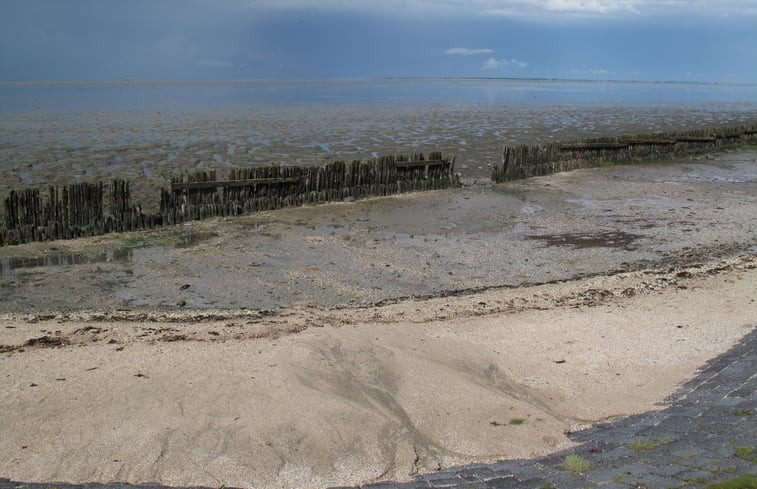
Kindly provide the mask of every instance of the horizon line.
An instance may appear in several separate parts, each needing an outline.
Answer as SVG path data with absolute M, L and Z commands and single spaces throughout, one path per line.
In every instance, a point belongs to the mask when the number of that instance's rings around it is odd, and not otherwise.
M 389 81 L 457 81 L 474 80 L 497 81 L 531 81 L 554 82 L 607 83 L 669 84 L 706 85 L 747 86 L 757 86 L 757 82 L 734 82 L 712 81 L 612 79 L 568 78 L 538 77 L 503 77 L 481 76 L 376 76 L 372 77 L 345 77 L 301 78 L 297 77 L 281 78 L 274 77 L 266 78 L 182 79 L 89 79 L 33 80 L 0 80 L 0 86 L 29 85 L 74 85 L 97 84 L 110 85 L 151 84 L 182 84 L 278 82 L 354 82 L 384 80 Z

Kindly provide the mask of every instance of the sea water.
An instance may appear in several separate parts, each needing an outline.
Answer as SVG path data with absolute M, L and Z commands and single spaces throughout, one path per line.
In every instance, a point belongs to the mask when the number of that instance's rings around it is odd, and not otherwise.
M 623 103 L 661 104 L 745 104 L 753 107 L 757 102 L 757 85 L 738 85 L 668 82 L 628 82 L 504 79 L 371 79 L 367 80 L 251 80 L 229 81 L 130 81 L 108 82 L 0 82 L 0 115 L 34 112 L 77 112 L 143 109 L 207 109 L 290 105 L 327 104 L 365 104 L 369 105 L 442 103 L 485 104 L 607 104 Z

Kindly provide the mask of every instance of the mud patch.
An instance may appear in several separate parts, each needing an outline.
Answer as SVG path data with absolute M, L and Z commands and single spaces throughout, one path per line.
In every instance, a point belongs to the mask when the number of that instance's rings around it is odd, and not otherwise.
M 636 234 L 619 231 L 604 231 L 606 232 L 588 233 L 568 233 L 536 235 L 527 235 L 527 239 L 542 241 L 548 246 L 569 246 L 573 248 L 594 248 L 598 247 L 617 248 L 626 248 L 630 247 L 638 240 L 645 236 Z

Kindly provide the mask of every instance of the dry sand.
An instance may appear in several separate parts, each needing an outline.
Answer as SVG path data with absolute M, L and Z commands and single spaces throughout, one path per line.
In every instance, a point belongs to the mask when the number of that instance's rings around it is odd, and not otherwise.
M 497 288 L 474 294 L 418 300 L 409 299 L 378 307 L 328 309 L 294 305 L 271 313 L 231 311 L 10 314 L 0 317 L 0 397 L 0 475 L 24 481 L 119 481 L 190 485 L 262 487 L 320 487 L 410 476 L 454 464 L 542 454 L 572 446 L 565 433 L 598 421 L 654 409 L 707 360 L 723 352 L 757 325 L 757 256 L 746 256 L 664 271 L 643 270 L 522 288 Z

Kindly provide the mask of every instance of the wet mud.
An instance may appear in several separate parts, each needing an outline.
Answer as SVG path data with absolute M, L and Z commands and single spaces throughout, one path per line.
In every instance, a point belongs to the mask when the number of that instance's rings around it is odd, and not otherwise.
M 757 251 L 757 151 L 738 151 L 662 164 L 584 170 L 498 185 L 469 177 L 464 188 L 273 211 L 237 218 L 208 220 L 157 230 L 0 248 L 0 309 L 17 312 L 103 310 L 107 311 L 174 310 L 190 309 L 271 310 L 297 304 L 330 307 L 370 305 L 407 297 L 435 297 L 495 287 L 515 287 L 603 274 L 612 271 L 684 265 L 715 258 L 725 258 Z
M 631 247 L 635 242 L 643 237 L 643 235 L 624 232 L 610 231 L 592 233 L 574 233 L 530 235 L 526 238 L 543 242 L 549 246 L 570 246 L 574 248 L 617 247 L 622 248 Z
M 757 269 L 757 256 L 743 255 L 739 257 L 674 267 L 666 270 L 647 269 L 604 274 L 599 278 L 584 278 L 523 287 L 490 287 L 485 289 L 452 291 L 433 297 L 400 297 L 361 307 L 326 307 L 312 304 L 264 311 L 222 309 L 206 310 L 136 311 L 122 310 L 34 312 L 13 316 L 16 325 L 6 324 L 2 334 L 8 343 L 0 345 L 0 353 L 13 352 L 19 354 L 44 349 L 104 345 L 119 351 L 130 345 L 180 342 L 223 343 L 229 341 L 275 338 L 335 324 L 379 323 L 386 324 L 402 321 L 418 324 L 441 320 L 464 320 L 476 317 L 560 308 L 596 307 L 631 297 L 648 295 L 671 289 L 685 290 L 692 284 L 707 278 Z M 408 315 L 407 305 L 421 302 L 425 306 Z

